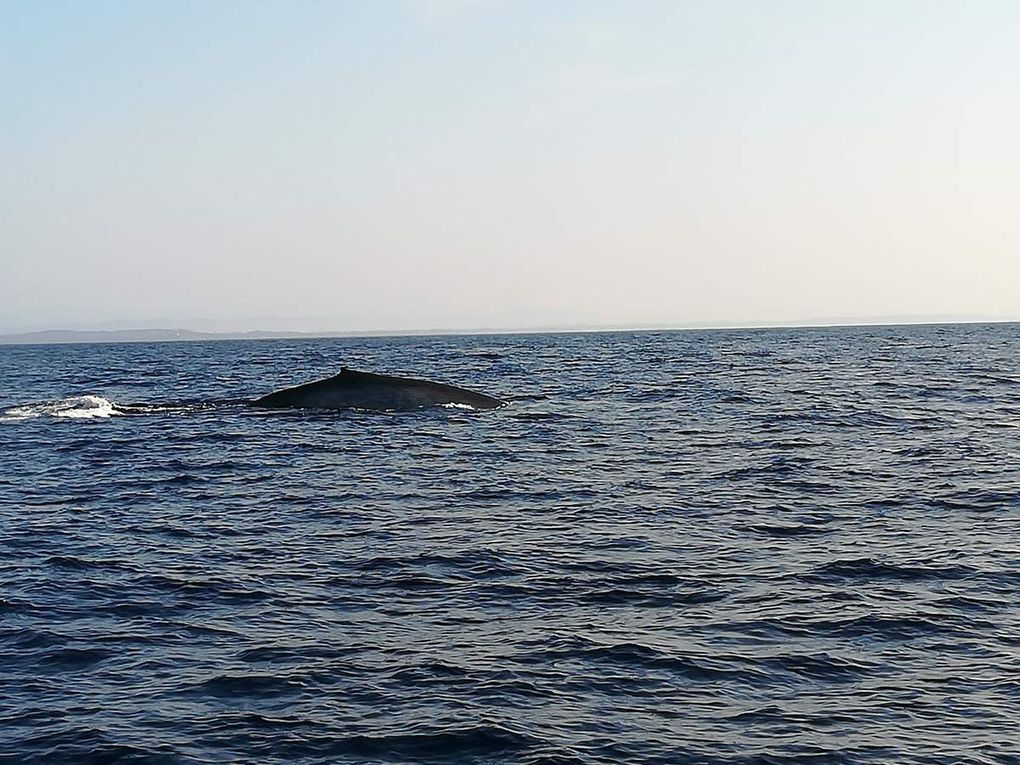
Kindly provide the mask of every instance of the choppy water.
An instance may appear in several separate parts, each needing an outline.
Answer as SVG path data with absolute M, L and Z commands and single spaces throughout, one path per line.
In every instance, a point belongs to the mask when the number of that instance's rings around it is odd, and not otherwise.
M 0 763 L 1018 763 L 1020 752 L 1020 325 L 408 338 L 27 347 L 0 347 Z M 510 406 L 489 413 L 439 409 L 409 413 L 258 411 L 243 407 L 243 399 L 335 372 L 341 365 L 443 380 L 513 398 Z

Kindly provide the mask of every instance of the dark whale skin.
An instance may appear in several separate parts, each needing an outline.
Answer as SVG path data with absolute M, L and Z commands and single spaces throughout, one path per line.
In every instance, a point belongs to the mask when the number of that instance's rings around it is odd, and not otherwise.
M 506 403 L 487 395 L 449 385 L 423 380 L 370 373 L 343 368 L 337 375 L 271 393 L 248 403 L 252 407 L 282 408 L 359 409 L 387 411 L 409 410 L 445 404 L 462 404 L 477 409 L 494 409 Z

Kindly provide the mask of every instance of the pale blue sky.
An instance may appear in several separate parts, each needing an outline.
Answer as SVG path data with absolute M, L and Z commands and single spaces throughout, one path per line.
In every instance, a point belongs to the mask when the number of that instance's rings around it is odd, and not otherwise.
M 1020 45 L 1020 3 L 987 1 L 521 2 L 450 0 L 383 2 L 26 2 L 0 2 L 0 276 L 0 329 L 168 320 L 345 329 L 789 321 L 900 315 L 979 315 L 1020 318 Z

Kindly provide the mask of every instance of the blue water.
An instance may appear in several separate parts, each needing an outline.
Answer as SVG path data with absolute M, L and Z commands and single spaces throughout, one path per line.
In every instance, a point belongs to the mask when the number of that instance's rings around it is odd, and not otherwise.
M 0 347 L 0 763 L 1019 763 L 1020 753 L 1020 325 L 955 326 Z M 336 372 L 342 366 L 437 379 L 511 398 L 509 407 L 487 412 L 440 409 L 406 413 L 259 411 L 242 406 L 247 398 Z

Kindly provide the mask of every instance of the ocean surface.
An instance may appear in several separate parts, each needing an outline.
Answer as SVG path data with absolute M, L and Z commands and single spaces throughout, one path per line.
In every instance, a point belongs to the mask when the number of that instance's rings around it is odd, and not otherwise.
M 1020 325 L 930 326 L 0 347 L 0 763 L 542 763 L 1020 763 Z M 485 413 L 447 407 L 400 413 L 254 410 L 242 402 L 275 389 L 332 374 L 342 366 L 440 380 L 506 397 L 510 405 Z

